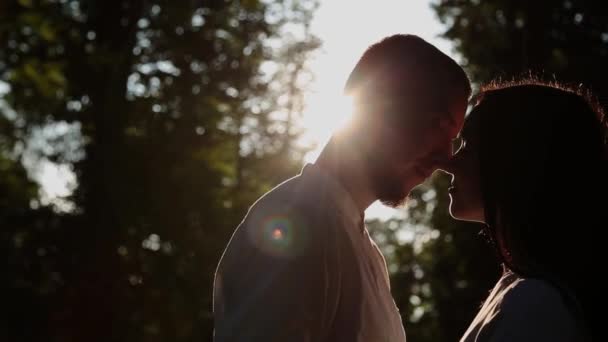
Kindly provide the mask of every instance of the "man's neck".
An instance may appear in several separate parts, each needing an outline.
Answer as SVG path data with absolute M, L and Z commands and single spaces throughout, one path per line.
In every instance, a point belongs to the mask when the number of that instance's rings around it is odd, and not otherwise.
M 320 155 L 316 160 L 315 164 L 337 179 L 340 183 L 352 197 L 361 213 L 363 213 L 376 199 L 365 168 L 361 156 L 361 151 L 354 151 L 352 144 L 348 144 L 345 137 L 339 137 L 333 136 L 324 148 Z

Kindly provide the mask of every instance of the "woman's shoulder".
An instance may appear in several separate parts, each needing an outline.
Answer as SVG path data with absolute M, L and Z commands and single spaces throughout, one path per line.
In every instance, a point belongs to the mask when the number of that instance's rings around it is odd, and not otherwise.
M 517 337 L 523 340 L 531 340 L 574 341 L 578 339 L 579 335 L 577 319 L 566 301 L 565 293 L 545 279 L 520 277 L 513 275 L 508 286 L 504 290 L 500 307 L 500 321 L 496 326 L 495 336 L 507 336 L 511 338 Z
M 550 282 L 546 280 L 538 278 L 529 278 L 512 275 L 509 280 L 509 284 L 505 289 L 503 300 L 502 311 L 514 310 L 520 313 L 530 312 L 531 313 L 541 313 L 549 315 L 559 315 L 570 316 L 568 307 L 565 302 L 564 293 Z
M 567 304 L 563 293 L 550 282 L 543 279 L 522 277 L 512 272 L 507 272 L 497 283 L 487 300 L 461 341 L 471 342 L 491 341 L 495 342 L 504 341 L 551 341 L 558 342 L 581 341 L 582 332 L 575 316 Z

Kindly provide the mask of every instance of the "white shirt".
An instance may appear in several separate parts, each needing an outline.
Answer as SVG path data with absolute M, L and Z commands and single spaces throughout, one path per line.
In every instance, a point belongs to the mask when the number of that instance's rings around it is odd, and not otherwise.
M 546 281 L 539 279 L 523 278 L 511 272 L 506 272 L 494 288 L 476 317 L 462 338 L 461 342 L 503 342 L 511 341 L 526 342 L 531 341 L 571 342 L 583 340 L 583 333 L 576 319 L 567 306 L 559 290 Z
M 301 174 L 278 186 L 256 202 L 234 234 L 218 266 L 214 287 L 215 341 L 287 341 L 404 342 L 405 335 L 400 316 L 390 292 L 389 280 L 385 260 L 363 225 L 363 216 L 350 195 L 337 180 L 316 165 L 307 165 Z

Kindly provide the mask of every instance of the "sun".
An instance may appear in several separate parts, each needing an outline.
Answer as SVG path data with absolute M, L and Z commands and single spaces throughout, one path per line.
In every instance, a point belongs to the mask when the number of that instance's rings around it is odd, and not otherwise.
M 312 93 L 308 99 L 308 105 L 302 116 L 301 126 L 305 130 L 301 140 L 306 146 L 315 145 L 314 149 L 305 156 L 305 162 L 314 162 L 333 133 L 345 126 L 352 116 L 354 106 L 352 97 L 338 93 L 329 91 L 329 92 Z

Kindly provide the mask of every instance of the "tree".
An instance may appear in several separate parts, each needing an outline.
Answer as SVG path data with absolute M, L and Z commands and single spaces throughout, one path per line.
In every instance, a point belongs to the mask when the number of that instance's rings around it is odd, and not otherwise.
M 603 76 L 608 70 L 605 60 L 608 55 L 608 8 L 600 1 L 567 0 L 563 1 L 510 1 L 500 0 L 480 1 L 472 0 L 468 1 L 438 0 L 433 5 L 438 17 L 447 26 L 443 36 L 454 41 L 456 51 L 461 55 L 466 68 L 476 82 L 487 82 L 496 78 L 509 79 L 530 73 L 577 85 L 581 82 L 596 92 L 605 106 L 608 93 L 608 84 Z
M 305 86 L 305 57 L 320 44 L 307 27 L 316 5 L 314 1 L 128 1 L 30 1 L 18 0 L 2 4 L 0 35 L 0 79 L 10 87 L 3 99 L 24 125 L 24 143 L 32 146 L 32 132 L 41 127 L 68 125 L 69 131 L 47 145 L 52 146 L 37 157 L 72 167 L 78 184 L 69 201 L 73 207 L 66 212 L 52 203 L 37 222 L 47 228 L 44 234 L 32 230 L 22 245 L 39 247 L 14 249 L 10 253 L 22 253 L 20 263 L 50 264 L 51 290 L 41 294 L 37 274 L 27 274 L 33 287 L 17 289 L 30 312 L 37 312 L 41 329 L 24 336 L 20 325 L 7 330 L 9 335 L 32 339 L 123 341 L 209 340 L 212 332 L 211 287 L 215 267 L 226 242 L 253 199 L 297 171 L 303 151 L 294 142 L 298 135 L 295 123 L 301 110 L 300 89 Z M 3 236 L 2 244 L 11 244 L 15 235 Z M 49 251 L 43 256 L 34 254 L 41 248 Z M 7 311 L 17 309 L 16 301 Z

